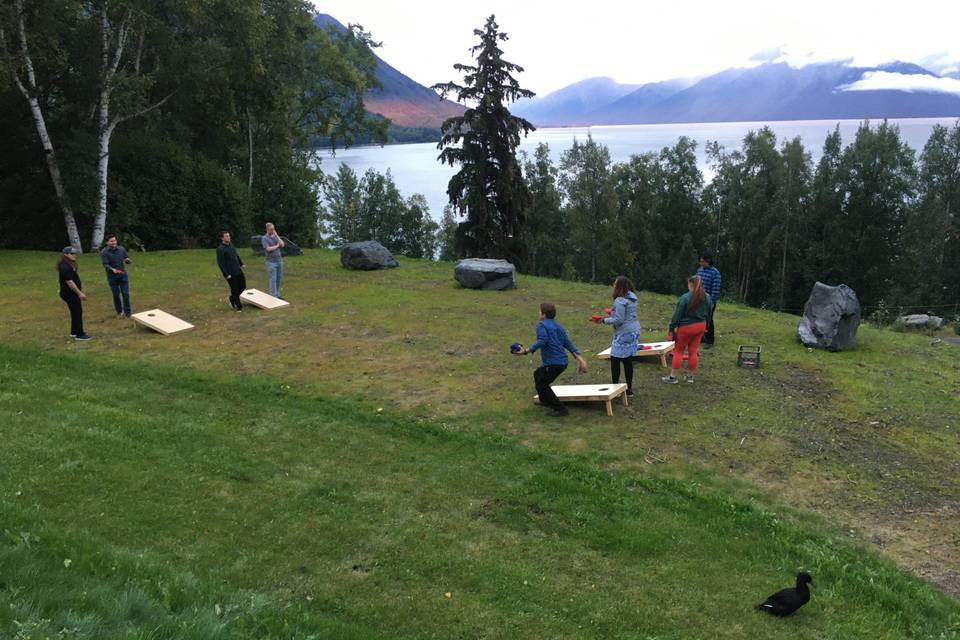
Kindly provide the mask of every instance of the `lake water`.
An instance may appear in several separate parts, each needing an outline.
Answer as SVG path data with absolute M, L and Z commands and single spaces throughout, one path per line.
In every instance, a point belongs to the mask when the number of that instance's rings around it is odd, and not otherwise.
M 769 125 L 781 142 L 799 136 L 815 162 L 819 159 L 826 136 L 838 125 L 845 145 L 851 143 L 860 124 L 859 120 L 803 121 L 727 123 L 640 125 L 537 129 L 522 142 L 520 150 L 531 154 L 540 142 L 548 143 L 554 163 L 559 163 L 560 156 L 576 139 L 584 141 L 589 133 L 595 141 L 609 147 L 612 162 L 624 162 L 632 155 L 661 149 L 674 144 L 681 135 L 697 141 L 698 162 L 708 182 L 713 175 L 706 164 L 705 148 L 707 142 L 719 142 L 729 151 L 739 147 L 743 138 L 750 131 Z M 338 150 L 335 155 L 323 152 L 321 166 L 327 174 L 335 173 L 342 161 L 360 174 L 371 168 L 384 174 L 389 169 L 402 195 L 406 197 L 419 192 L 427 198 L 433 218 L 439 220 L 447 200 L 445 187 L 457 168 L 439 164 L 437 160 L 438 150 L 434 143 L 382 146 L 363 146 Z M 890 120 L 900 128 L 902 137 L 919 155 L 935 123 L 951 128 L 957 120 L 951 118 Z

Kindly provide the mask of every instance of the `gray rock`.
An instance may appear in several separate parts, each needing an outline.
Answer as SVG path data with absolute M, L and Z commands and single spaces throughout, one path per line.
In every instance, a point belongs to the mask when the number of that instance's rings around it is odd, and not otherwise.
M 372 270 L 398 267 L 399 264 L 391 253 L 382 245 L 375 241 L 370 240 L 350 243 L 341 248 L 341 263 L 344 267 L 362 270 Z
M 944 319 L 938 316 L 925 314 L 911 314 L 898 317 L 897 321 L 903 324 L 906 328 L 917 329 L 938 329 L 942 327 L 944 323 Z
M 459 261 L 455 267 L 454 274 L 455 279 L 464 287 L 473 289 L 498 290 L 510 289 L 516 286 L 515 277 L 516 271 L 514 265 L 503 259 L 484 259 L 470 258 Z
M 284 235 L 280 236 L 284 243 L 283 249 L 281 249 L 283 257 L 301 256 L 303 253 L 302 249 L 295 243 Z M 262 245 L 262 235 L 252 235 L 250 242 L 251 248 L 256 255 L 264 256 L 266 253 Z
M 798 338 L 806 346 L 824 348 L 834 352 L 854 348 L 856 344 L 856 334 L 861 318 L 861 309 L 856 293 L 845 285 L 831 286 L 816 282 L 804 309 L 797 331 Z

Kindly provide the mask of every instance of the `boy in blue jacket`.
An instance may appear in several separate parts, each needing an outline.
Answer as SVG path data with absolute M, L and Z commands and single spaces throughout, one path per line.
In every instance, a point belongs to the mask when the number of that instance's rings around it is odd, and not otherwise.
M 577 348 L 570 340 L 564 328 L 555 321 L 556 307 L 551 303 L 542 303 L 540 307 L 536 332 L 537 340 L 527 348 L 522 348 L 514 352 L 517 355 L 525 355 L 541 350 L 542 365 L 534 371 L 535 387 L 541 403 L 551 409 L 551 415 L 561 417 L 568 414 L 568 410 L 557 397 L 549 385 L 567 368 L 568 360 L 565 350 L 569 350 L 577 361 L 581 373 L 587 372 L 587 364 Z

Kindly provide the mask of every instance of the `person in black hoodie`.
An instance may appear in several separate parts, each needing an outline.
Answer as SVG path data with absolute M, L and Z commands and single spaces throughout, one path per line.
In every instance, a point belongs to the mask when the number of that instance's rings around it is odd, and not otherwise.
M 76 254 L 73 246 L 68 246 L 63 249 L 57 265 L 60 288 L 60 297 L 67 305 L 70 311 L 71 321 L 71 331 L 70 336 L 79 341 L 89 340 L 90 336 L 85 333 L 83 326 L 83 319 L 82 300 L 86 300 L 86 295 L 82 290 L 82 284 L 77 269 Z
M 236 250 L 235 246 L 231 244 L 231 233 L 225 230 L 220 233 L 220 242 L 216 251 L 218 265 L 230 288 L 230 295 L 229 299 L 232 309 L 238 312 L 242 311 L 240 296 L 246 288 L 246 282 L 243 267 L 243 263 Z

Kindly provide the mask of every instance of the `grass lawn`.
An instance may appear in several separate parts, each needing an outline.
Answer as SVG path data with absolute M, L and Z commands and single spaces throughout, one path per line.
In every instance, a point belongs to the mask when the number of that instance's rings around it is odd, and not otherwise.
M 476 292 L 457 288 L 450 265 L 401 259 L 401 269 L 363 274 L 340 269 L 335 252 L 317 251 L 287 260 L 284 291 L 291 308 L 231 313 L 211 250 L 137 254 L 130 275 L 135 311 L 158 306 L 197 325 L 193 331 L 167 338 L 115 318 L 102 272 L 93 256 L 82 257 L 88 344 L 69 340 L 66 307 L 57 297 L 52 254 L 0 251 L 0 293 L 8 302 L 0 318 L 0 638 L 409 637 L 570 638 L 960 638 L 960 604 L 948 594 L 960 594 L 960 348 L 924 337 L 861 328 L 858 350 L 839 354 L 805 350 L 792 339 L 797 318 L 721 304 L 718 348 L 705 354 L 696 385 L 662 386 L 657 364 L 637 365 L 636 402 L 607 419 L 600 405 L 576 406 L 565 420 L 550 419 L 530 403 L 534 359 L 511 357 L 507 345 L 532 339 L 538 302 L 549 299 L 593 368 L 583 376 L 568 372 L 562 382 L 607 382 L 610 373 L 592 354 L 609 345 L 609 330 L 586 323 L 586 316 L 608 304 L 609 288 L 523 277 L 513 292 Z M 767 619 L 750 608 L 803 568 L 815 576 L 814 601 L 792 619 Z M 662 337 L 673 300 L 643 293 L 639 314 L 647 337 Z M 737 344 L 763 344 L 765 362 L 761 370 L 736 369 Z M 264 267 L 247 252 L 249 286 L 266 289 Z M 23 299 L 24 283 L 40 280 L 39 296 Z

